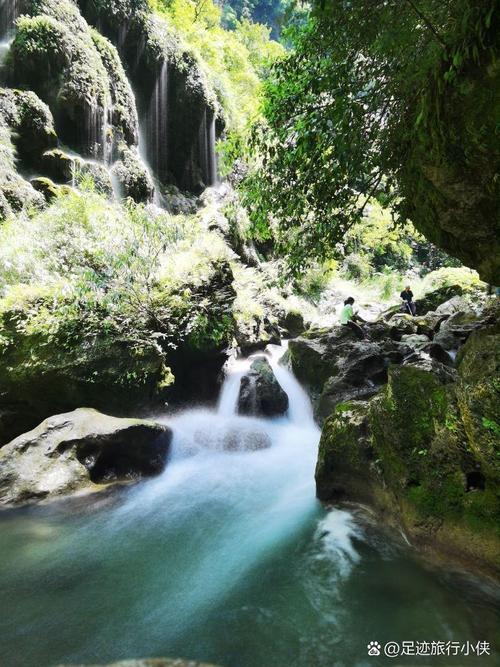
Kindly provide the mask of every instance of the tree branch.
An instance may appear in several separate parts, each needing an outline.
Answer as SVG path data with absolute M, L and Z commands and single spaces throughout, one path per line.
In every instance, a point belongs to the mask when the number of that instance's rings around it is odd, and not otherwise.
M 447 44 L 433 25 L 430 21 L 415 4 L 412 0 L 405 0 L 419 17 L 423 21 L 426 26 L 433 34 L 435 38 L 441 46 L 446 52 L 447 48 Z

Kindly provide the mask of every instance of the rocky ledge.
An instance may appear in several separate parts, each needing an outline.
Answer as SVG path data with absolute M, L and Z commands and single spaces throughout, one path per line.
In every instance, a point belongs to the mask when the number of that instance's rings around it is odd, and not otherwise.
M 300 378 L 307 383 L 316 399 L 318 416 L 324 421 L 316 471 L 317 496 L 324 501 L 345 500 L 366 503 L 379 512 L 383 519 L 402 528 L 415 546 L 462 562 L 496 577 L 500 576 L 500 416 L 500 334 L 498 302 L 493 301 L 480 312 L 451 312 L 441 308 L 415 319 L 397 316 L 368 328 L 368 341 L 356 341 L 349 331 L 310 332 L 290 345 L 290 363 Z
M 31 503 L 69 493 L 98 490 L 108 483 L 130 481 L 159 474 L 165 467 L 171 440 L 171 430 L 165 426 L 151 421 L 117 418 L 102 414 L 93 409 L 81 408 L 71 412 L 50 417 L 34 429 L 16 438 L 0 450 L 0 505 L 15 505 Z

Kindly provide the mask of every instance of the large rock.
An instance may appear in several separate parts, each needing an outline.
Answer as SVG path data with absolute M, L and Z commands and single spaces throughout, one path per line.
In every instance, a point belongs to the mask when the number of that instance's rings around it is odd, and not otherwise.
M 323 387 L 320 397 L 317 412 L 320 417 L 324 418 L 331 414 L 337 404 L 349 400 L 367 398 L 371 396 L 379 390 L 381 384 L 385 384 L 387 377 L 387 371 L 390 361 L 386 353 L 389 350 L 378 343 L 371 343 L 363 341 L 355 341 L 348 345 L 343 345 L 339 350 L 339 354 L 337 358 L 337 369 L 335 375 L 327 379 Z M 397 348 L 391 344 L 390 348 Z
M 238 401 L 238 411 L 240 414 L 270 417 L 284 414 L 288 408 L 288 396 L 279 384 L 269 363 L 264 356 L 255 360 L 252 364 L 249 371 L 241 380 Z
M 500 504 L 498 486 L 500 481 L 499 458 L 499 420 L 498 381 L 500 336 L 494 328 L 473 334 L 459 355 L 459 372 L 442 364 L 421 351 L 407 357 L 402 365 L 389 369 L 388 386 L 367 402 L 340 403 L 324 425 L 319 450 L 316 478 L 318 498 L 326 501 L 342 499 L 370 504 L 388 521 L 402 526 L 412 543 L 426 550 L 436 551 L 498 576 L 500 572 Z
M 447 49 L 446 59 L 436 58 L 427 75 L 428 86 L 421 91 L 402 119 L 403 127 L 414 128 L 411 136 L 405 137 L 403 166 L 398 175 L 399 191 L 403 198 L 403 211 L 426 238 L 451 255 L 457 257 L 467 266 L 477 269 L 483 280 L 495 285 L 500 284 L 500 237 L 498 233 L 498 222 L 500 218 L 500 183 L 498 178 L 500 159 L 500 150 L 497 133 L 500 98 L 500 68 L 497 57 L 498 41 L 498 26 L 495 20 L 484 20 L 481 37 L 477 36 L 477 54 L 463 59 L 460 66 L 453 62 L 457 57 L 455 48 Z M 475 17 L 470 16 L 469 33 L 473 39 Z M 436 83 L 440 78 L 444 88 L 438 94 Z M 448 81 L 443 81 L 445 71 L 454 72 Z M 439 128 L 439 139 L 434 131 Z
M 54 121 L 49 107 L 33 92 L 8 89 L 0 89 L 0 115 L 12 131 L 12 136 L 17 152 L 17 157 L 21 162 L 25 169 L 35 169 L 40 167 L 43 153 L 57 146 L 57 138 L 54 126 Z
M 419 316 L 424 315 L 430 311 L 435 311 L 442 304 L 457 296 L 461 296 L 464 291 L 462 286 L 458 285 L 451 285 L 438 288 L 432 291 L 427 293 L 416 301 L 417 309 L 417 313 Z
M 71 346 L 65 343 L 65 325 L 72 326 L 63 320 L 59 329 L 51 332 L 28 326 L 29 319 L 41 308 L 64 308 L 66 302 L 34 294 L 26 301 L 20 300 L 6 305 L 2 301 L 0 309 L 0 443 L 4 444 L 16 436 L 33 428 L 48 416 L 85 405 L 123 415 L 159 402 L 161 390 L 173 379 L 165 364 L 165 357 L 153 340 L 139 347 L 126 337 L 111 337 L 100 328 L 90 333 L 86 327 L 88 323 L 83 310 L 81 320 L 75 328 Z
M 17 504 L 37 501 L 45 498 L 92 488 L 95 485 L 141 478 L 158 474 L 164 469 L 171 439 L 171 431 L 165 426 L 145 420 L 115 418 L 87 408 L 80 408 L 75 411 L 50 417 L 33 430 L 18 437 L 0 450 L 0 504 Z
M 412 347 L 392 339 L 393 330 L 390 326 L 381 322 L 366 326 L 367 340 L 359 340 L 348 327 L 337 326 L 329 330 L 311 330 L 302 336 L 289 342 L 288 361 L 295 375 L 310 391 L 316 403 L 317 416 L 321 419 L 326 418 L 334 409 L 337 404 L 347 400 L 368 398 L 378 391 L 387 380 L 387 370 L 390 364 L 398 364 L 414 351 Z
M 288 360 L 295 375 L 299 381 L 316 391 L 320 391 L 328 378 L 336 375 L 338 370 L 339 346 L 346 341 L 353 342 L 355 338 L 354 334 L 346 327 L 337 326 L 329 330 L 311 330 L 301 337 L 290 341 L 288 348 Z
M 371 443 L 368 416 L 368 403 L 364 401 L 352 401 L 339 404 L 324 424 L 319 449 L 315 475 L 317 497 L 323 500 L 333 501 L 347 498 L 362 502 L 371 502 L 374 491 L 373 477 L 377 475 L 374 452 Z
M 454 312 L 450 317 L 443 321 L 434 337 L 434 342 L 438 343 L 448 350 L 456 350 L 463 345 L 471 333 L 493 322 L 496 317 L 487 309 L 481 313 L 476 313 L 470 310 Z
M 124 197 L 129 197 L 138 203 L 152 201 L 154 190 L 154 185 L 149 174 L 136 149 L 132 149 L 123 145 L 120 149 L 120 158 L 115 162 L 112 172 L 120 190 L 120 194 Z

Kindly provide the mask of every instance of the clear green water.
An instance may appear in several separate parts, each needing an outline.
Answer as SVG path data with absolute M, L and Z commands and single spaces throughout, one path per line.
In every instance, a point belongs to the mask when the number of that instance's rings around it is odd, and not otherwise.
M 290 419 L 267 422 L 230 416 L 231 407 L 217 414 L 199 411 L 184 414 L 172 421 L 175 434 L 173 457 L 162 476 L 119 494 L 110 506 L 63 504 L 0 514 L 0 594 L 3 606 L 0 621 L 0 666 L 45 667 L 63 663 L 100 663 L 129 657 L 166 656 L 198 659 L 228 667 L 326 667 L 384 665 L 499 665 L 497 649 L 496 657 L 399 658 L 367 657 L 368 641 L 494 641 L 499 625 L 500 596 L 496 588 L 460 574 L 429 568 L 419 562 L 404 541 L 388 536 L 358 510 L 323 509 L 315 499 L 313 477 L 318 434 L 303 396 L 291 377 L 280 377 L 292 400 Z M 254 452 L 226 453 L 219 449 L 226 431 L 266 430 L 274 443 L 270 449 Z

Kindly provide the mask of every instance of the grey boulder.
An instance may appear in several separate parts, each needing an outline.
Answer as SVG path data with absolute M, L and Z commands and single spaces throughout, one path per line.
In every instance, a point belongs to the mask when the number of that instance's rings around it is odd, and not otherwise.
M 134 480 L 159 474 L 165 466 L 171 440 L 171 430 L 166 426 L 146 420 L 117 418 L 103 414 L 93 409 L 79 408 L 74 411 L 49 417 L 33 430 L 19 436 L 0 450 L 0 504 L 9 505 L 36 502 L 45 498 L 85 490 L 96 490 L 101 484 Z

